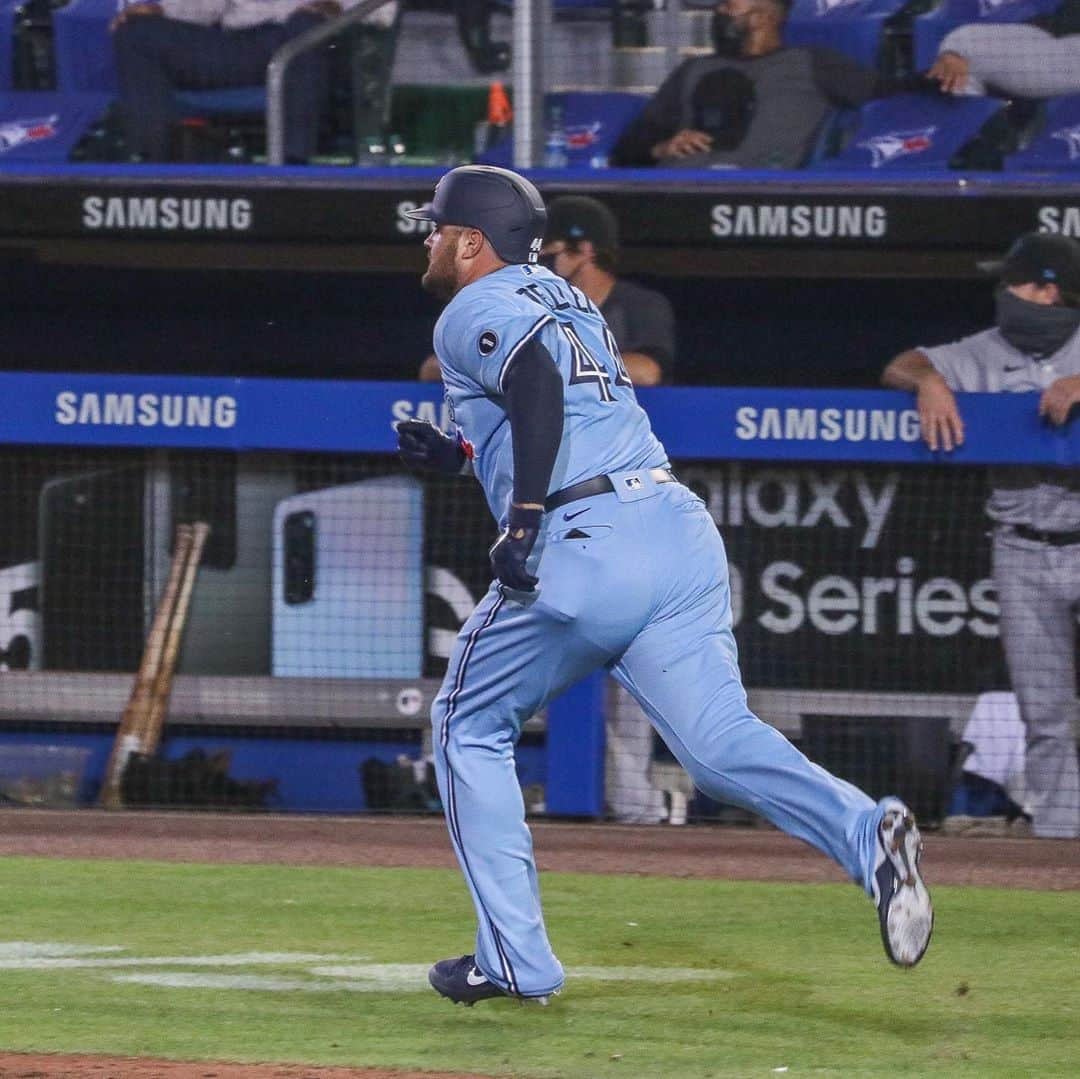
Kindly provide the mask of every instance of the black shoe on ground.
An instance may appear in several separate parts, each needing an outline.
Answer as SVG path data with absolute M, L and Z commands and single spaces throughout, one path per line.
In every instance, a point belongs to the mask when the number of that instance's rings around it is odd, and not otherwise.
M 434 964 L 430 969 L 428 975 L 429 982 L 436 991 L 456 1004 L 460 1003 L 470 1007 L 479 1001 L 499 997 L 514 997 L 515 995 L 491 982 L 476 966 L 474 955 L 470 954 L 457 958 L 445 959 Z M 530 1000 L 546 1006 L 549 998 L 545 995 L 534 997 L 516 997 L 523 1002 Z

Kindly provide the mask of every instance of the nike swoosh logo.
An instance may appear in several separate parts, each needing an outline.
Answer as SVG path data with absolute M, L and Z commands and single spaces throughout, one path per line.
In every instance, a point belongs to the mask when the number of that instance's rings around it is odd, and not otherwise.
M 488 979 L 473 966 L 467 973 L 466 977 L 466 981 L 469 986 L 476 987 L 487 984 Z
M 563 521 L 570 521 L 588 511 L 590 507 L 585 507 L 584 509 L 571 513 L 565 513 L 563 517 Z

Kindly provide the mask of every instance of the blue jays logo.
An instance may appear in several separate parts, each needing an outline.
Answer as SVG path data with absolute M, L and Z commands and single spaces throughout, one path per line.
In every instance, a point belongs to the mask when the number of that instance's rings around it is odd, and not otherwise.
M 573 151 L 586 150 L 598 141 L 599 133 L 603 125 L 600 120 L 589 124 L 570 125 L 565 128 L 565 137 L 568 150 Z
M 0 121 L 0 153 L 4 153 L 26 143 L 38 141 L 55 136 L 58 131 L 59 115 L 53 115 L 48 117 Z
M 872 156 L 871 167 L 878 168 L 900 157 L 926 152 L 933 144 L 933 137 L 936 131 L 936 125 L 923 128 L 889 132 L 878 135 L 856 145 L 860 148 L 868 149 Z
M 864 0 L 817 0 L 815 7 L 815 14 L 820 17 L 825 17 L 838 10 L 844 8 L 859 6 L 863 4 Z
M 1053 131 L 1050 138 L 1059 139 L 1066 143 L 1069 160 L 1075 160 L 1080 157 L 1080 124 Z

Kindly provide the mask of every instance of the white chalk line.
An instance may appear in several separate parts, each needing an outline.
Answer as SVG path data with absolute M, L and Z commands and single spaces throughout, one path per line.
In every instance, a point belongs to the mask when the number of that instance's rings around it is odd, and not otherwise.
M 251 952 L 209 955 L 139 957 L 115 955 L 124 947 L 16 941 L 0 943 L 0 969 L 31 971 L 74 970 L 116 970 L 120 968 L 156 968 L 127 973 L 108 973 L 110 981 L 179 989 L 234 990 L 323 993 L 332 992 L 428 992 L 428 964 L 395 964 L 366 962 L 368 957 L 299 952 Z M 567 978 L 574 981 L 629 982 L 669 984 L 731 980 L 738 975 L 728 970 L 637 966 L 584 966 L 568 969 Z M 160 967 L 231 968 L 257 966 L 290 966 L 306 968 L 293 975 L 246 973 L 218 973 L 210 970 L 162 971 Z

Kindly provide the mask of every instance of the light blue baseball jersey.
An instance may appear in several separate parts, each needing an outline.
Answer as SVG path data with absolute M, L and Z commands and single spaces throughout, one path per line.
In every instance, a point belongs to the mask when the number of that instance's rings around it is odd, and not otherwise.
M 514 593 L 496 580 L 459 632 L 432 710 L 433 757 L 449 831 L 478 915 L 474 964 L 488 979 L 513 995 L 544 996 L 559 989 L 565 975 L 546 935 L 538 881 L 514 759 L 514 746 L 526 720 L 589 672 L 605 668 L 634 696 L 699 789 L 716 801 L 745 806 L 834 857 L 868 892 L 872 890 L 878 824 L 885 810 L 864 793 L 812 764 L 783 735 L 750 712 L 738 669 L 726 558 L 721 538 L 702 500 L 678 482 L 655 484 L 645 469 L 667 465 L 666 453 L 653 434 L 622 366 L 613 337 L 596 308 L 583 294 L 544 268 L 511 264 L 467 286 L 449 303 L 435 330 L 435 344 L 452 416 L 473 452 L 474 467 L 495 516 L 503 525 L 513 482 L 512 442 L 503 402 L 506 376 L 526 342 L 539 339 L 552 355 L 564 380 L 564 429 L 548 493 L 601 474 L 630 473 L 638 484 L 613 483 L 613 490 L 585 497 L 545 517 L 545 530 L 531 556 L 540 583 L 535 594 Z
M 495 518 L 502 524 L 513 490 L 513 463 L 510 427 L 502 404 L 506 374 L 522 347 L 531 340 L 541 341 L 555 361 L 565 381 L 563 437 L 549 487 L 550 493 L 600 474 L 668 465 L 666 451 L 653 434 L 647 417 L 639 404 L 611 333 L 595 305 L 582 292 L 546 268 L 533 265 L 509 265 L 465 287 L 450 302 L 436 324 L 434 339 L 450 414 L 473 457 L 473 466 Z

